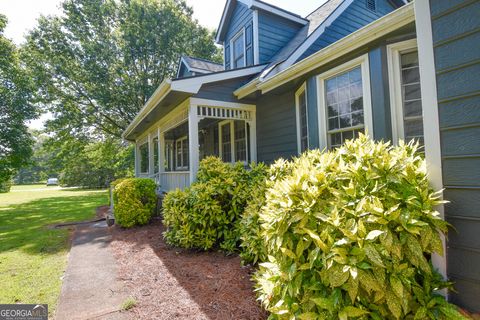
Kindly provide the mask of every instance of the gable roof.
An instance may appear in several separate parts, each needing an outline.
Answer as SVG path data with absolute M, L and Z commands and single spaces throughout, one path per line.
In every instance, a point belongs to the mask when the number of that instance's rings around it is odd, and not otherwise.
M 178 78 L 182 64 L 190 71 L 204 74 L 206 73 L 210 73 L 224 71 L 223 65 L 212 61 L 201 58 L 197 58 L 188 56 L 182 56 L 180 59 L 177 75 Z
M 304 18 L 299 15 L 278 7 L 260 0 L 227 0 L 225 5 L 220 23 L 218 27 L 215 39 L 217 44 L 222 44 L 226 33 L 228 28 L 228 23 L 234 11 L 235 7 L 238 2 L 242 3 L 250 9 L 255 9 L 267 11 L 270 13 L 297 23 L 301 25 L 305 25 L 308 24 L 308 20 Z

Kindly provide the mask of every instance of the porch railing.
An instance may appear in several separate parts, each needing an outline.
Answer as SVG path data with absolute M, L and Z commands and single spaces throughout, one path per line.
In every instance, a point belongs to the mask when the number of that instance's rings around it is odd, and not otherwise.
M 190 171 L 173 171 L 171 172 L 164 172 L 159 174 L 159 184 L 161 190 L 166 192 L 177 189 L 184 189 L 190 185 Z

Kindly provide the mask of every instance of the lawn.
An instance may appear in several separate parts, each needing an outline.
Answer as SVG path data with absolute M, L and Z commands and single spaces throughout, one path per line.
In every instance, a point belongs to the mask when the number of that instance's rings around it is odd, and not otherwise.
M 46 187 L 42 185 L 31 185 L 27 186 L 14 186 L 11 192 L 6 194 L 0 194 L 0 303 L 45 303 L 49 305 L 49 314 L 53 314 L 59 297 L 63 273 L 66 268 L 70 231 L 63 229 L 52 229 L 48 227 L 55 223 L 86 220 L 92 218 L 95 214 L 95 208 L 108 202 L 107 191 L 91 191 L 75 189 L 63 189 L 56 187 Z

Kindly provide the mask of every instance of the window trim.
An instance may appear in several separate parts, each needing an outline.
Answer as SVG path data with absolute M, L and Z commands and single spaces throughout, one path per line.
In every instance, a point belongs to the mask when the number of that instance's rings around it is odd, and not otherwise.
M 403 108 L 403 103 L 401 85 L 401 70 L 400 55 L 403 53 L 407 53 L 415 50 L 418 52 L 417 39 L 412 39 L 395 43 L 387 46 L 387 57 L 390 98 L 391 113 L 392 133 L 392 139 L 394 144 L 398 144 L 400 139 L 404 139 Z M 423 102 L 422 105 L 422 119 L 424 114 L 423 107 Z
M 308 107 L 307 94 L 306 83 L 305 81 L 295 93 L 296 114 L 297 134 L 297 148 L 298 154 L 300 154 L 304 151 L 301 150 L 301 125 L 300 120 L 301 122 L 300 115 L 300 96 L 303 92 L 305 95 L 306 114 L 307 136 L 307 149 L 309 149 L 309 139 L 308 112 Z
M 175 165 L 175 171 L 188 171 L 188 162 L 186 166 L 183 158 L 183 141 L 186 141 L 188 138 L 188 136 L 186 135 L 175 140 L 175 155 L 174 159 Z M 182 166 L 178 166 L 178 162 L 177 159 L 178 155 L 178 151 L 177 146 L 180 141 L 181 149 L 181 154 L 180 152 L 181 158 L 181 162 Z M 187 143 L 187 150 L 189 153 L 189 148 Z
M 245 66 L 239 68 L 242 68 L 247 66 L 246 55 L 246 32 L 245 27 L 242 27 L 232 38 L 230 41 L 230 69 L 240 69 L 235 65 L 234 64 L 234 47 L 233 45 L 234 41 L 241 37 L 243 37 L 243 59 L 244 65 Z
M 364 123 L 365 132 L 369 137 L 373 138 L 373 121 L 372 114 L 371 93 L 370 78 L 368 54 L 363 55 L 327 71 L 317 76 L 317 88 L 319 132 L 319 145 L 320 149 L 328 149 L 328 137 L 327 122 L 328 120 L 326 106 L 325 83 L 327 79 L 348 71 L 360 66 L 361 70 L 362 80 Z
M 230 128 L 230 145 L 231 159 L 231 163 L 235 163 L 235 156 L 234 151 L 235 153 L 234 142 L 235 144 L 234 135 L 234 125 L 233 120 L 223 120 L 225 121 L 220 121 L 218 124 L 219 146 L 219 156 L 222 160 L 223 162 L 223 148 L 222 141 L 223 143 L 222 136 L 222 126 L 228 124 Z

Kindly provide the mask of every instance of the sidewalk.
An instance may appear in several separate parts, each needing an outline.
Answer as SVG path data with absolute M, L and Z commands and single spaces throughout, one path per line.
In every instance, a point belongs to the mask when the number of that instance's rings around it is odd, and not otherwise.
M 117 280 L 117 273 L 116 262 L 108 246 L 111 239 L 105 221 L 84 226 L 77 226 L 73 236 L 72 247 L 69 254 L 67 270 L 65 274 L 58 306 L 55 318 L 59 320 L 113 319 L 118 320 L 129 319 L 128 313 L 121 313 L 121 304 L 127 299 L 128 295 L 123 287 L 121 281 Z

